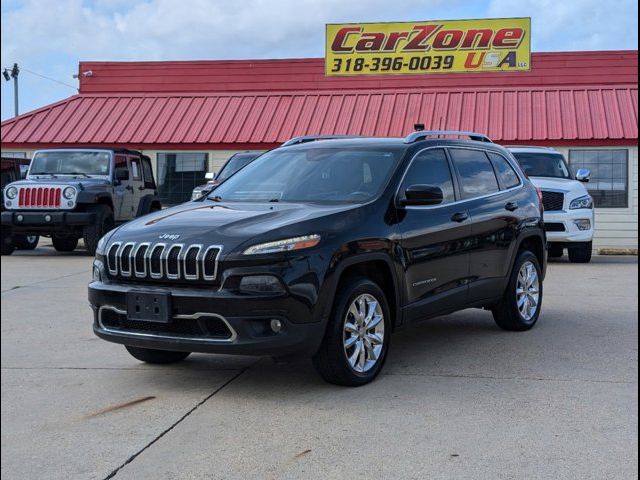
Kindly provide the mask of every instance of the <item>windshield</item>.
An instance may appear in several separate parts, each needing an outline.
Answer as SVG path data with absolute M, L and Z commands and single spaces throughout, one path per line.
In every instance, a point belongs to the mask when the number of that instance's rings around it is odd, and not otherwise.
M 220 183 L 225 180 L 256 158 L 261 154 L 249 153 L 251 154 L 237 154 L 231 157 L 224 166 L 222 170 L 218 174 L 216 178 Z
M 308 147 L 309 148 L 279 149 L 266 153 L 245 167 L 215 189 L 209 197 L 214 200 L 235 201 L 267 202 L 271 201 L 327 203 L 348 202 L 356 203 L 368 201 L 376 196 L 384 187 L 397 161 L 404 154 L 402 149 L 381 149 L 361 147 L 356 149 Z
M 570 179 L 572 178 L 564 157 L 560 154 L 554 153 L 512 152 L 526 174 L 531 177 L 544 177 Z
M 49 152 L 37 152 L 32 160 L 29 175 L 36 175 L 46 174 L 59 175 L 84 175 L 88 176 L 97 175 L 109 175 L 111 153 L 105 152 L 73 151 L 51 151 Z

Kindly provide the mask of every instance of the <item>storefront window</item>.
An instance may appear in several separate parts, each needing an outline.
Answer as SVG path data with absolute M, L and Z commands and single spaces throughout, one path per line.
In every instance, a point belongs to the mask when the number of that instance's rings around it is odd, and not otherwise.
M 158 192 L 161 202 L 166 205 L 173 205 L 182 203 L 190 200 L 193 188 L 206 182 L 205 175 L 208 170 L 208 153 L 193 152 L 195 153 L 157 153 L 157 178 Z
M 569 150 L 569 161 L 571 169 L 574 174 L 581 168 L 588 168 L 591 172 L 590 182 L 585 185 L 594 199 L 595 206 L 602 208 L 628 208 L 628 149 L 599 149 L 597 150 Z

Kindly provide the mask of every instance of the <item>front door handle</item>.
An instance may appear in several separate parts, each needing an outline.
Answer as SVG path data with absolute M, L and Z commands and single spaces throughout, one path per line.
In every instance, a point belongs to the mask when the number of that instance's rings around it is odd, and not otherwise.
M 451 218 L 452 221 L 460 223 L 465 221 L 469 218 L 469 214 L 466 212 L 459 212 L 454 214 L 453 214 Z
M 133 187 L 129 185 L 124 188 L 127 190 L 133 192 Z
M 519 207 L 519 205 L 515 202 L 510 202 L 505 205 L 505 209 L 509 211 L 514 211 L 518 209 Z

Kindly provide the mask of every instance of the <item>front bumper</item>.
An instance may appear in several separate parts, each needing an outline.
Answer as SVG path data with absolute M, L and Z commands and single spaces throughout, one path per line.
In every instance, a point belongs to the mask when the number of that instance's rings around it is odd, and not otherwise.
M 234 294 L 211 289 L 177 288 L 115 284 L 94 281 L 89 286 L 89 299 L 94 315 L 94 333 L 101 338 L 116 343 L 145 348 L 206 353 L 283 356 L 314 355 L 323 339 L 325 322 L 300 322 L 295 316 L 295 299 L 287 295 L 261 297 Z M 127 317 L 127 293 L 131 291 L 150 293 L 171 293 L 171 332 L 165 324 L 145 322 L 143 329 L 130 327 Z M 218 319 L 229 333 L 217 338 L 192 332 L 184 333 L 180 328 L 180 322 L 193 322 L 197 317 Z M 119 315 L 125 327 L 114 328 L 113 324 L 105 321 L 108 315 L 115 315 Z M 283 326 L 277 334 L 270 329 L 270 322 L 276 318 Z
M 568 243 L 575 242 L 589 242 L 593 240 L 595 222 L 594 221 L 594 209 L 574 209 L 576 210 L 544 212 L 544 219 L 545 225 L 548 229 L 551 225 L 556 226 L 562 226 L 565 231 L 553 231 L 546 229 L 547 241 L 551 243 L 556 242 Z M 591 228 L 584 230 L 580 230 L 574 221 L 579 220 L 585 220 L 589 220 L 591 224 Z
M 95 214 L 86 212 L 52 211 L 40 211 L 36 212 L 28 211 L 3 211 L 1 215 L 1 223 L 3 227 L 8 227 L 15 232 L 49 232 L 94 224 L 95 220 Z

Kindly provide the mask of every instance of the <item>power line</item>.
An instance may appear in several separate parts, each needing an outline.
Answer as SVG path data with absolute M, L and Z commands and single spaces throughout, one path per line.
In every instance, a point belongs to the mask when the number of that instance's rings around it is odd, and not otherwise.
M 20 66 L 21 71 L 24 71 L 32 74 L 59 84 L 72 88 L 77 91 L 78 87 L 71 85 L 61 81 L 55 79 L 38 73 L 27 69 L 23 66 Z

